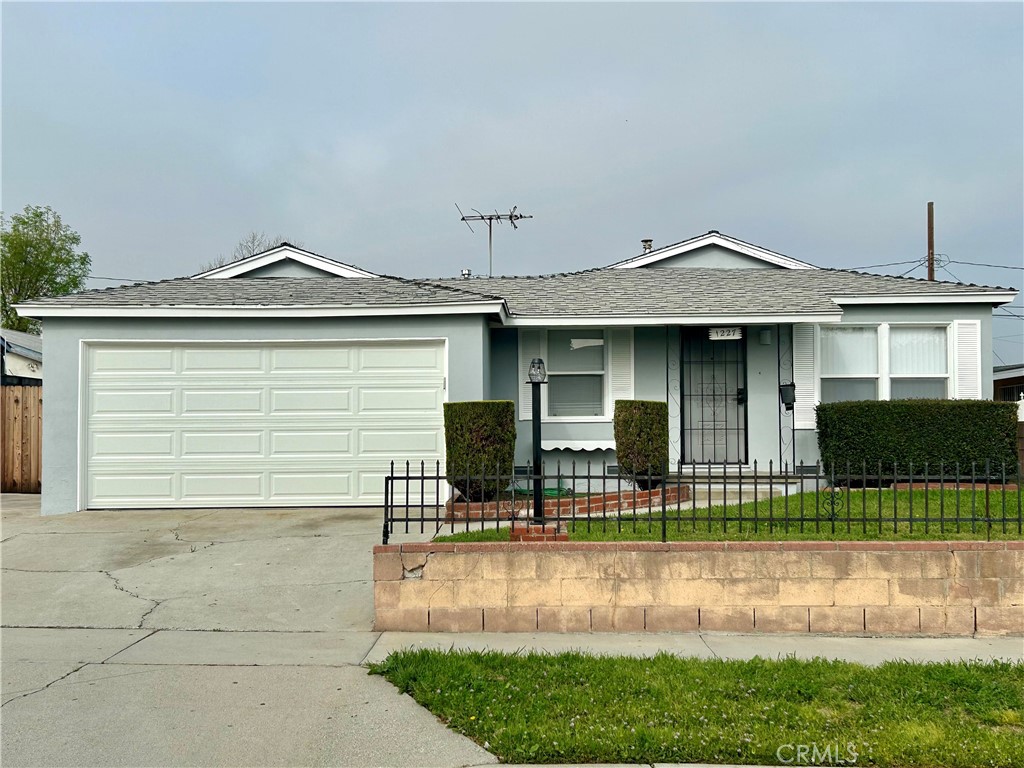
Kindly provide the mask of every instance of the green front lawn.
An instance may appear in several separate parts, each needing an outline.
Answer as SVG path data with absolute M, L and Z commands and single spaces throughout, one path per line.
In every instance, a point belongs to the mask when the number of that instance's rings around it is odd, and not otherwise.
M 370 667 L 458 732 L 466 735 L 505 762 L 534 763 L 663 763 L 690 762 L 764 764 L 795 763 L 797 746 L 831 752 L 830 765 L 843 764 L 940 768 L 1024 765 L 1024 664 L 970 662 L 930 664 L 891 662 L 875 667 L 825 660 L 704 660 L 663 655 L 647 659 L 598 657 L 575 653 L 544 655 L 419 650 L 399 652 Z
M 704 509 L 687 506 L 667 510 L 667 539 L 671 541 L 694 540 L 859 540 L 1022 539 L 1021 497 L 1018 491 L 992 491 L 987 498 L 983 488 L 939 491 L 839 490 L 832 498 L 826 492 L 801 494 Z M 562 520 L 571 541 L 661 541 L 662 525 L 659 510 L 649 516 L 645 513 Z M 481 525 L 480 521 L 470 521 L 467 531 L 464 523 L 454 525 L 454 535 L 436 537 L 438 541 L 508 541 L 508 529 L 496 529 L 493 521 Z M 894 518 L 914 521 L 893 523 Z M 991 524 L 979 518 L 991 518 Z

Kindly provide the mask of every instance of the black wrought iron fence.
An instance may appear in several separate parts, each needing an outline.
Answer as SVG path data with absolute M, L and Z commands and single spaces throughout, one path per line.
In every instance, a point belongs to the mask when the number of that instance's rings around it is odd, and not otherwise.
M 463 533 L 481 539 L 505 537 L 505 531 L 539 523 L 555 525 L 575 539 L 707 540 L 757 538 L 873 539 L 932 538 L 959 535 L 974 538 L 1021 538 L 1024 533 L 1024 515 L 1016 465 L 960 464 L 866 466 L 776 463 L 741 465 L 679 463 L 667 474 L 651 472 L 641 477 L 625 477 L 606 465 L 568 463 L 524 468 L 478 467 L 448 477 L 440 463 L 392 463 L 385 481 L 383 543 L 394 534 L 445 535 Z M 541 488 L 542 505 L 534 503 L 537 482 Z

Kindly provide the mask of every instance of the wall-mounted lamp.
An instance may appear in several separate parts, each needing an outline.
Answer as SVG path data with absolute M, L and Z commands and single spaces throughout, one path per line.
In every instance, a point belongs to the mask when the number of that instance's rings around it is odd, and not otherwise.
M 791 382 L 786 383 L 781 383 L 779 386 L 780 399 L 787 412 L 793 411 L 795 402 L 795 383 Z
M 772 341 L 772 333 L 770 329 L 763 329 L 759 331 L 759 344 L 762 345 L 767 346 L 771 345 Z

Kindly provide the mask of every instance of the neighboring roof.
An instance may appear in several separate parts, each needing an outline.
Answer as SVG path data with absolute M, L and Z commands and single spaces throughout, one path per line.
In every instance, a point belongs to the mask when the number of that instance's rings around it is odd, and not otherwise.
M 284 242 L 272 248 L 262 252 L 192 276 L 192 279 L 213 279 L 234 278 L 282 260 L 289 259 L 309 266 L 335 276 L 350 278 L 371 278 L 379 276 L 371 272 L 319 255 Z
M 765 262 L 788 269 L 808 270 L 819 269 L 814 265 L 800 261 L 784 255 L 721 233 L 712 229 L 707 233 L 612 264 L 606 269 L 634 269 L 711 245 L 716 245 Z
M 1024 362 L 1015 364 L 995 366 L 993 367 L 994 379 L 996 381 L 1021 377 L 1024 376 Z
M 40 300 L 17 306 L 22 315 L 37 317 L 69 315 L 116 316 L 265 316 L 282 315 L 359 316 L 399 314 L 496 314 L 512 325 L 577 324 L 639 325 L 722 323 L 828 322 L 841 320 L 843 304 L 928 303 L 1006 303 L 1016 295 L 1014 290 L 826 269 L 788 270 L 688 268 L 670 272 L 647 270 L 599 270 L 534 277 L 419 280 L 384 277 L 373 280 L 340 280 L 333 278 L 238 278 L 231 280 L 194 280 L 188 278 L 102 289 Z
M 40 336 L 10 329 L 2 328 L 0 332 L 0 338 L 3 342 L 4 349 L 27 358 L 42 361 L 42 341 Z

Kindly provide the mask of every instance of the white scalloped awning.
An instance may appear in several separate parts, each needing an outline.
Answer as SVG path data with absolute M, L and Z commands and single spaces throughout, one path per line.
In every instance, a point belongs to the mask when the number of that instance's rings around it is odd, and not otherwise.
M 542 440 L 542 449 L 547 451 L 554 450 L 576 450 L 583 451 L 614 450 L 615 447 L 614 440 L 555 440 Z

